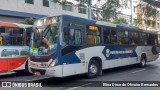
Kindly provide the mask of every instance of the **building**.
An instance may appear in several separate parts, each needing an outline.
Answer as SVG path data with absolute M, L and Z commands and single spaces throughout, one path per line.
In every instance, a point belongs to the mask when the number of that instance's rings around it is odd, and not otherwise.
M 24 19 L 25 18 L 29 17 L 34 18 L 41 18 L 47 16 L 51 16 L 64 14 L 73 15 L 85 18 L 88 18 L 87 11 L 86 7 L 84 5 L 74 4 L 72 3 L 74 2 L 64 2 L 56 3 L 52 0 L 0 0 L 0 21 L 11 22 L 17 23 L 21 23 Z M 74 0 L 69 0 L 72 1 Z
M 160 18 L 160 12 L 159 14 L 160 10 L 159 7 L 156 7 L 158 11 L 157 16 L 154 18 L 146 18 L 143 13 L 142 8 L 146 6 L 144 5 L 147 5 L 146 1 L 145 3 L 144 0 L 129 0 L 128 4 L 128 8 L 122 9 L 121 12 L 122 13 L 128 16 L 128 15 L 131 16 L 131 10 L 132 12 L 132 21 L 133 25 L 145 30 L 156 31 L 160 31 L 160 20 L 159 16 Z M 150 24 L 146 24 L 146 22 L 150 22 L 152 24 L 148 25 Z M 130 7 L 131 5 L 130 1 L 132 1 L 132 8 Z

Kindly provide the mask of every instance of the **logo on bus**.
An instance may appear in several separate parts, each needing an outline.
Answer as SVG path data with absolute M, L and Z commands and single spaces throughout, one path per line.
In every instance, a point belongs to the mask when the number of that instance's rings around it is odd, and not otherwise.
M 110 55 L 110 50 L 108 49 L 106 49 L 106 57 L 109 57 Z

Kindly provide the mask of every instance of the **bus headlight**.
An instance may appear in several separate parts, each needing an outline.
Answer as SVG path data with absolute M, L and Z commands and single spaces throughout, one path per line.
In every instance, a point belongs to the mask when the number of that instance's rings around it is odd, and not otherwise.
M 53 67 L 57 64 L 58 60 L 57 58 L 51 62 L 49 66 L 49 67 Z

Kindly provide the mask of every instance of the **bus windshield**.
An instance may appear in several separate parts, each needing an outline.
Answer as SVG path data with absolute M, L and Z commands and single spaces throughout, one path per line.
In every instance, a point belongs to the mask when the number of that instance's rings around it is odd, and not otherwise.
M 58 32 L 58 27 L 54 25 L 54 26 L 49 25 L 45 27 L 44 26 L 40 27 L 36 27 L 33 31 L 32 38 L 31 46 L 31 50 L 30 52 L 31 56 L 38 56 L 49 55 L 53 54 L 56 50 L 57 48 Z

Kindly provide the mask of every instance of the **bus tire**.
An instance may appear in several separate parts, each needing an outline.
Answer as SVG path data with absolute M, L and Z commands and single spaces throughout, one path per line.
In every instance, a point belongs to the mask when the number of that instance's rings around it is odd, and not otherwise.
M 25 65 L 25 72 L 28 73 L 29 73 L 28 64 L 28 59 Z
M 89 63 L 88 67 L 88 71 L 87 76 L 89 78 L 93 78 L 97 77 L 100 69 L 100 67 L 98 63 L 99 62 L 94 61 L 96 60 L 91 60 Z
M 139 67 L 141 67 L 142 68 L 146 66 L 146 60 L 145 56 L 142 55 L 141 58 L 141 62 L 140 60 Z
M 18 70 L 15 72 L 22 75 L 25 74 L 30 74 L 28 68 L 28 61 L 26 61 L 25 68 L 24 70 Z

